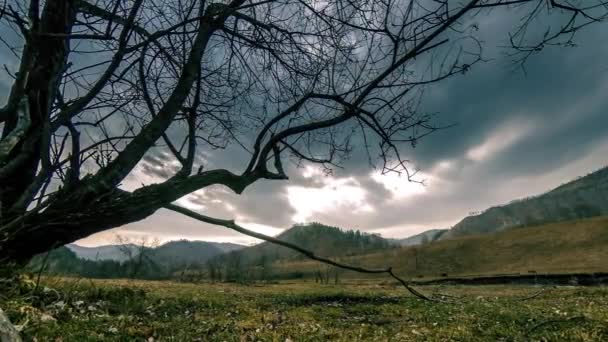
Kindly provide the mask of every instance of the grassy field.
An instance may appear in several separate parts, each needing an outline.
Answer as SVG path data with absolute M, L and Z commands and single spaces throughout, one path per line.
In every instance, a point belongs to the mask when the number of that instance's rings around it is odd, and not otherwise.
M 608 341 L 608 288 L 563 287 L 546 289 L 539 294 L 539 288 L 522 286 L 446 287 L 420 287 L 426 293 L 440 292 L 449 295 L 454 303 L 439 303 L 427 302 L 410 296 L 401 288 L 391 284 L 351 283 L 334 286 L 309 283 L 287 283 L 243 286 L 232 284 L 186 284 L 182 283 L 116 280 L 111 281 L 64 279 L 44 279 L 38 294 L 22 287 L 20 295 L 0 294 L 0 304 L 14 324 L 23 325 L 22 336 L 32 341 L 326 341 Z

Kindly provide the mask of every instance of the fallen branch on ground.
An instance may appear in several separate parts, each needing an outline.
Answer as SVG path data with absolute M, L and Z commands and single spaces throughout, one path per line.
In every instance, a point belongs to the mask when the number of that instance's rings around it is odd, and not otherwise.
M 584 321 L 588 319 L 584 316 L 576 316 L 564 319 L 559 319 L 544 321 L 539 323 L 535 325 L 526 332 L 526 336 L 530 336 L 531 333 L 539 328 L 543 326 L 557 324 L 572 322 L 579 321 Z
M 539 296 L 550 289 L 552 288 L 541 288 L 540 290 L 528 296 L 516 299 L 516 301 L 524 301 L 529 300 L 535 298 Z

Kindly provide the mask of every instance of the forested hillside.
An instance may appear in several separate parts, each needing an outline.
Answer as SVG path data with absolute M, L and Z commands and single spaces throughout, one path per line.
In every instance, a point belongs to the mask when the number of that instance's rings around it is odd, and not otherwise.
M 92 260 L 79 258 L 76 253 L 64 246 L 51 251 L 47 254 L 35 256 L 28 265 L 27 269 L 32 272 L 38 272 L 42 271 L 46 274 L 55 275 L 64 275 L 91 278 L 129 278 L 152 279 L 165 279 L 168 275 L 168 270 L 163 269 L 149 259 L 143 254 L 141 259 L 137 258 L 121 261 L 107 259 L 105 260 Z
M 75 253 L 78 258 L 89 260 L 105 260 L 126 261 L 130 254 L 138 253 L 139 248 L 138 244 L 128 243 L 127 244 L 99 246 L 95 247 L 85 247 L 75 244 L 71 244 L 65 245 L 68 249 Z
M 508 204 L 503 206 L 492 207 L 478 215 L 466 217 L 452 228 L 438 238 L 443 240 L 461 236 L 472 235 L 496 232 L 516 227 L 527 226 L 592 217 L 603 215 L 608 215 L 608 167 L 606 167 L 558 187 L 553 190 L 538 196 L 515 200 Z
M 97 278 L 127 278 L 162 279 L 171 277 L 177 272 L 182 272 L 188 269 L 203 269 L 208 260 L 219 255 L 244 248 L 237 244 L 181 240 L 168 242 L 157 247 L 150 247 L 130 245 L 116 245 L 86 248 L 74 245 L 65 246 L 54 250 L 47 255 L 39 255 L 30 262 L 29 269 L 35 272 L 44 266 L 47 273 L 73 275 Z
M 313 223 L 304 225 L 296 225 L 276 237 L 282 240 L 294 243 L 301 247 L 313 251 L 317 254 L 325 256 L 337 256 L 342 257 L 367 253 L 374 251 L 390 248 L 391 243 L 379 235 L 364 233 L 357 230 L 344 230 L 340 228 L 324 225 L 320 223 Z M 237 254 L 248 263 L 254 263 L 263 258 L 271 262 L 279 260 L 287 260 L 300 259 L 305 258 L 301 254 L 290 249 L 267 242 L 266 242 L 246 248 L 231 254 Z

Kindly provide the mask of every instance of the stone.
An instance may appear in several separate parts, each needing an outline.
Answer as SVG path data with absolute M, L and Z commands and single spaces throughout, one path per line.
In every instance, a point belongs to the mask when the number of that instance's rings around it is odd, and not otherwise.
M 8 318 L 4 313 L 2 309 L 0 309 L 0 342 L 21 342 L 22 340 L 16 328 L 12 324 Z

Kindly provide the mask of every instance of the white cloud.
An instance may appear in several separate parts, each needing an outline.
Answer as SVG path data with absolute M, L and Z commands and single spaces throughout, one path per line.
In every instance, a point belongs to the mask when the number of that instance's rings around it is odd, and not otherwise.
M 535 125 L 533 121 L 515 120 L 502 125 L 502 126 L 495 130 L 480 144 L 473 147 L 466 152 L 466 156 L 471 160 L 478 162 L 487 160 L 492 158 L 497 154 L 531 133 Z

